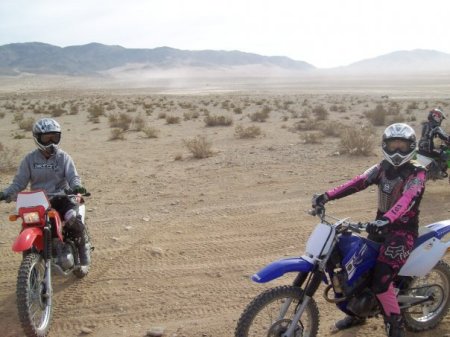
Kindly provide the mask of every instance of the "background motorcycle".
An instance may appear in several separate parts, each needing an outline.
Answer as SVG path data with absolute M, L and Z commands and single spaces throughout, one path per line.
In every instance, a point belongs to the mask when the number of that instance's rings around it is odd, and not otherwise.
M 373 317 L 381 313 L 378 303 L 370 288 L 371 274 L 378 255 L 379 244 L 358 235 L 366 225 L 326 216 L 324 207 L 319 215 L 321 220 L 307 241 L 305 254 L 300 257 L 287 258 L 271 263 L 252 276 L 252 280 L 259 283 L 269 282 L 289 272 L 298 273 L 291 286 L 280 286 L 266 290 L 252 300 L 241 315 L 235 330 L 235 337 L 316 337 L 319 329 L 319 309 L 313 297 L 322 281 L 326 286 L 323 295 L 327 302 L 337 305 L 340 310 L 362 317 Z M 445 317 L 450 305 L 450 266 L 440 259 L 450 250 L 450 242 L 440 241 L 450 230 L 450 219 L 423 227 L 414 249 L 394 282 L 401 311 L 407 330 L 420 331 L 433 328 Z
M 22 220 L 22 230 L 12 246 L 13 251 L 22 253 L 23 259 L 19 268 L 16 293 L 19 318 L 26 336 L 31 337 L 41 337 L 47 335 L 50 328 L 52 312 L 52 286 L 51 275 L 52 269 L 65 276 L 74 275 L 79 278 L 85 277 L 89 271 L 89 266 L 80 266 L 78 253 L 72 233 L 64 227 L 59 214 L 52 208 L 45 192 L 40 190 L 29 192 L 22 192 L 18 194 L 16 205 L 17 214 L 9 216 L 11 221 Z M 79 213 L 85 222 L 85 207 L 82 195 L 60 194 L 47 194 L 51 198 L 74 198 L 79 204 Z M 90 196 L 89 192 L 83 196 Z
M 444 162 L 443 160 L 439 161 L 434 158 L 429 157 L 422 154 L 416 154 L 416 161 L 418 162 L 427 169 L 427 180 L 438 180 L 447 178 L 441 174 L 443 168 L 450 168 L 450 144 L 443 145 L 443 143 L 440 147 L 441 152 L 446 155 L 447 161 Z M 450 175 L 448 178 L 450 184 Z

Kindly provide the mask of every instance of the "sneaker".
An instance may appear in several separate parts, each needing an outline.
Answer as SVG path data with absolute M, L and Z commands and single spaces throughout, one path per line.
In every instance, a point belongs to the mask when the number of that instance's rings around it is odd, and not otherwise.
M 335 323 L 331 330 L 334 333 L 343 330 L 351 328 L 357 326 L 362 325 L 366 323 L 366 319 L 364 318 L 359 318 L 361 317 L 347 315 L 347 316 L 340 320 L 336 322 Z

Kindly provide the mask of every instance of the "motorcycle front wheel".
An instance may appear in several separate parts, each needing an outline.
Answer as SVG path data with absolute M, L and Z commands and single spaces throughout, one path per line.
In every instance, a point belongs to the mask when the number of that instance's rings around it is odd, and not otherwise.
M 412 296 L 430 297 L 430 300 L 418 305 L 406 309 L 402 312 L 404 319 L 406 328 L 411 331 L 417 332 L 432 329 L 438 325 L 446 315 L 450 306 L 450 268 L 448 264 L 440 260 L 437 264 L 426 276 L 414 278 L 409 286 L 405 291 L 405 294 Z
M 292 319 L 302 302 L 303 296 L 303 291 L 301 288 L 292 286 L 280 286 L 268 290 L 262 293 L 252 300 L 242 314 L 237 324 L 235 332 L 235 337 L 260 337 L 264 336 L 271 337 L 281 337 L 287 330 L 292 323 Z M 313 337 L 317 336 L 319 325 L 319 312 L 316 302 L 311 297 L 300 319 L 296 324 L 294 331 L 293 337 Z
M 17 294 L 17 304 L 20 321 L 26 337 L 42 337 L 47 336 L 50 327 L 52 311 L 51 304 L 51 293 L 46 289 L 45 278 L 45 263 L 43 258 L 39 254 L 31 253 L 25 256 L 20 266 L 18 274 L 16 296 Z

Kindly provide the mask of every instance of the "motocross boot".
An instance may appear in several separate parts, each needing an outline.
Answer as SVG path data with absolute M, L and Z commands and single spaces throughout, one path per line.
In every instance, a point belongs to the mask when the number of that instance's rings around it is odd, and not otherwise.
M 401 315 L 396 314 L 392 314 L 392 315 L 388 317 L 384 317 L 384 322 L 387 336 L 390 337 L 405 337 L 403 319 Z
M 90 258 L 91 252 L 91 244 L 90 244 L 88 235 L 86 230 L 85 228 L 81 236 L 78 240 L 77 245 L 79 255 L 80 263 L 81 266 L 89 266 L 91 261 L 91 256 Z
M 342 319 L 338 321 L 336 321 L 334 325 L 331 329 L 333 333 L 343 330 L 351 328 L 357 326 L 362 325 L 366 323 L 366 319 L 355 316 L 347 315 Z

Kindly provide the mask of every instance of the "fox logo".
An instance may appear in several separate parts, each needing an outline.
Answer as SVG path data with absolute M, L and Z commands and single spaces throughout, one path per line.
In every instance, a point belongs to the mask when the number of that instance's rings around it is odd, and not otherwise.
M 395 259 L 399 257 L 399 258 L 403 260 L 405 259 L 409 256 L 409 252 L 404 249 L 406 248 L 402 245 L 398 246 L 393 246 L 387 247 L 386 251 L 385 251 L 384 255 L 391 258 L 391 259 Z

